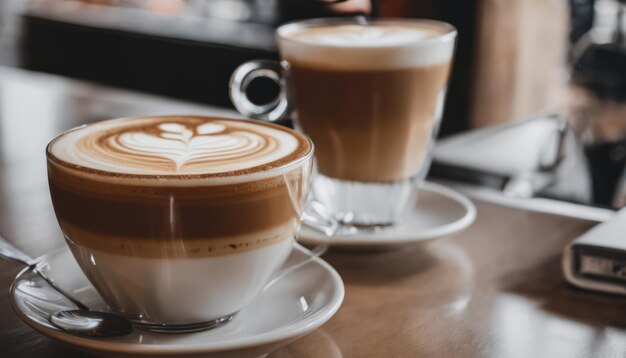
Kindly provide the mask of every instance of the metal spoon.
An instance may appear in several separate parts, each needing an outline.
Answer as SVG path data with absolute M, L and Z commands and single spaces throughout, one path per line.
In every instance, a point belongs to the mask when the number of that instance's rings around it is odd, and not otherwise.
M 34 259 L 14 246 L 7 240 L 0 235 L 0 256 L 12 260 L 25 264 L 34 272 L 35 272 L 54 289 L 60 294 L 76 305 L 77 309 L 66 310 L 53 313 L 49 318 L 49 322 L 60 329 L 75 334 L 83 336 L 94 337 L 120 336 L 130 334 L 133 330 L 132 324 L 124 318 L 111 313 L 97 311 L 93 311 L 80 302 L 74 299 L 60 289 L 40 271 L 36 268 L 41 259 Z

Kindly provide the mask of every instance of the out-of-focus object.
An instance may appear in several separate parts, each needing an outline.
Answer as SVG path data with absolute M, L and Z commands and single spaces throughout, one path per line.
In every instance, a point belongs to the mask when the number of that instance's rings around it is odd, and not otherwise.
M 572 202 L 589 204 L 591 200 L 590 183 L 588 172 L 580 144 L 566 121 L 558 116 L 540 116 L 515 123 L 495 126 L 453 136 L 439 141 L 435 149 L 434 162 L 430 173 L 432 177 L 471 183 L 491 187 L 510 197 L 527 198 L 538 196 L 557 198 Z
M 522 0 L 512 1 L 486 0 L 480 2 L 476 40 L 476 49 L 474 61 L 475 69 L 470 123 L 472 127 L 483 127 L 554 110 L 558 107 L 560 93 L 565 82 L 562 73 L 564 69 L 569 21 L 567 3 L 561 0 Z
M 564 73 L 569 23 L 569 12 L 567 0 L 522 0 L 508 1 L 494 0 L 472 1 L 444 0 L 395 0 L 380 2 L 379 14 L 386 17 L 415 17 L 432 18 L 450 23 L 458 29 L 458 44 L 441 131 L 442 135 L 521 119 L 557 110 L 565 80 Z
M 626 0 L 597 0 L 595 7 L 594 27 L 578 41 L 572 51 L 571 83 L 568 102 L 567 114 L 574 128 L 584 145 L 592 177 L 594 199 L 600 204 L 617 208 L 622 207 L 626 204 L 626 180 L 623 176 L 626 163 Z
M 595 0 L 569 0 L 571 19 L 569 37 L 570 43 L 575 43 L 593 27 L 594 7 Z
M 249 61 L 234 71 L 230 84 L 232 101 L 243 115 L 272 121 L 289 112 L 291 102 L 297 113 L 296 124 L 315 144 L 317 175 L 312 184 L 313 198 L 325 207 L 326 212 L 341 223 L 361 227 L 392 225 L 403 220 L 410 210 L 431 163 L 433 144 L 439 127 L 456 39 L 456 28 L 446 23 L 429 20 L 393 19 L 368 20 L 361 18 L 342 18 L 338 19 L 316 19 L 286 24 L 277 29 L 277 39 L 282 62 Z M 260 77 L 268 78 L 280 84 L 281 92 L 276 101 L 263 105 L 253 104 L 245 94 L 250 81 Z
M 626 241 L 623 236 L 626 231 L 626 210 L 621 210 L 610 220 L 596 226 L 578 238 L 565 248 L 562 259 L 562 267 L 567 281 L 578 287 L 591 290 L 626 295 Z
M 303 16 L 302 12 L 312 16 L 324 15 L 328 4 L 344 0 L 88 0 L 9 0 L 17 5 L 21 20 L 20 66 L 33 70 L 59 74 L 154 93 L 226 107 L 232 107 L 227 93 L 229 76 L 238 65 L 253 58 L 276 59 L 275 28 L 278 24 Z M 260 103 L 270 101 L 277 93 L 276 85 L 259 80 L 250 89 L 252 98 Z

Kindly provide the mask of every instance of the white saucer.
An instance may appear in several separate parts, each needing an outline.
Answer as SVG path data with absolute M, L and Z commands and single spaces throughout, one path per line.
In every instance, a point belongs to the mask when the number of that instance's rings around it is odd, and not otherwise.
M 23 270 L 14 280 L 10 293 L 10 300 L 15 312 L 24 322 L 37 331 L 51 338 L 87 351 L 98 351 L 107 355 L 134 354 L 162 356 L 203 355 L 237 357 L 257 357 L 268 353 L 318 328 L 335 314 L 343 301 L 344 287 L 340 276 L 329 264 L 318 258 L 313 258 L 311 262 L 281 278 L 262 293 L 250 304 L 241 310 L 231 322 L 215 329 L 196 333 L 168 334 L 136 331 L 127 336 L 108 338 L 89 338 L 73 335 L 57 329 L 48 322 L 48 316 L 68 303 L 53 292 L 48 284 L 30 269 Z M 68 249 L 64 248 L 48 255 L 48 264 L 37 267 L 59 288 L 93 309 L 106 310 L 102 300 L 80 270 Z M 297 245 L 285 266 L 307 259 L 310 255 Z
M 305 244 L 314 245 L 321 245 L 326 244 L 349 248 L 385 249 L 395 246 L 412 244 L 445 237 L 459 232 L 471 225 L 474 221 L 476 216 L 476 209 L 472 202 L 465 196 L 451 189 L 439 184 L 425 182 L 418 194 L 418 199 L 414 208 L 409 214 L 406 220 L 400 224 L 387 227 L 378 227 L 365 229 L 350 227 L 339 228 L 339 233 L 329 238 L 319 231 L 303 226 L 299 235 L 298 241 Z

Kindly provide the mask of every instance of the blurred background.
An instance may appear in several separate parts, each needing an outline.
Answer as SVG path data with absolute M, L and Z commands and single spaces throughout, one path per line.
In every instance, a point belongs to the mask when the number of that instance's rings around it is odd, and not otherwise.
M 274 39 L 275 28 L 286 22 L 303 18 L 365 14 L 374 17 L 406 17 L 439 19 L 453 24 L 459 31 L 457 52 L 431 177 L 489 189 L 509 197 L 528 198 L 538 197 L 602 208 L 615 209 L 626 204 L 626 182 L 623 175 L 626 158 L 626 27 L 625 2 L 620 0 L 351 0 L 337 5 L 331 0 L 5 0 L 0 3 L 0 65 L 62 76 L 232 110 L 228 94 L 228 77 L 239 64 L 254 58 L 276 59 L 278 55 Z M 276 84 L 260 79 L 249 88 L 254 102 L 268 102 L 277 94 Z
M 278 58 L 273 32 L 280 24 L 300 18 L 351 14 L 332 12 L 324 1 L 315 0 L 6 0 L 2 2 L 2 62 L 32 70 L 48 72 L 185 99 L 227 107 L 231 106 L 226 90 L 230 73 L 239 64 L 253 58 Z M 558 85 L 565 81 L 566 50 L 593 25 L 593 0 L 529 0 L 473 0 L 375 0 L 371 5 L 371 16 L 433 18 L 451 23 L 459 29 L 458 48 L 442 135 L 556 109 L 558 105 Z M 259 93 L 271 94 L 271 88 Z

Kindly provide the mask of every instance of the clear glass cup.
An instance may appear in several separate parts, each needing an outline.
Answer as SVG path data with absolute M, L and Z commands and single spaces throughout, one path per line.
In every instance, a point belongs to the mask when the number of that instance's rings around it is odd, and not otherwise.
M 446 23 L 431 20 L 399 19 L 366 20 L 362 18 L 329 18 L 289 23 L 278 28 L 277 37 L 281 61 L 254 60 L 241 65 L 231 76 L 230 93 L 235 107 L 245 116 L 272 121 L 294 114 L 296 128 L 310 136 L 316 146 L 316 174 L 313 184 L 314 200 L 322 204 L 325 212 L 340 223 L 358 226 L 390 225 L 400 221 L 414 204 L 418 190 L 430 168 L 434 142 L 440 123 L 457 33 L 454 27 Z M 266 77 L 279 84 L 280 93 L 273 102 L 260 105 L 252 102 L 246 95 L 248 85 L 258 77 Z M 339 35 L 333 31 L 347 31 L 349 40 Z
M 146 329 L 163 332 L 186 332 L 213 328 L 229 321 L 238 311 L 279 278 L 303 265 L 299 263 L 279 270 L 292 251 L 309 190 L 312 167 L 313 145 L 305 138 L 307 151 L 285 160 L 281 165 L 256 171 L 237 170 L 218 175 L 203 173 L 169 175 L 120 173 L 73 164 L 58 156 L 54 149 L 56 143 L 72 136 L 82 143 L 80 149 L 91 148 L 110 132 L 115 143 L 120 143 L 112 128 L 121 123 L 130 128 L 143 127 L 149 128 L 150 143 L 158 155 L 167 147 L 170 154 L 187 155 L 184 151 L 173 152 L 163 142 L 176 141 L 182 145 L 177 148 L 193 148 L 190 139 L 218 140 L 230 139 L 230 143 L 241 138 L 222 132 L 227 126 L 242 131 L 250 125 L 267 131 L 278 126 L 223 118 L 190 116 L 120 118 L 79 127 L 62 134 L 50 143 L 47 150 L 48 175 L 53 206 L 67 243 L 80 267 L 113 312 Z M 300 138 L 300 134 L 281 128 L 285 134 Z M 140 159 L 148 161 L 157 157 L 149 155 Z M 123 157 L 137 167 L 137 160 Z M 200 128 L 209 129 L 200 134 Z

